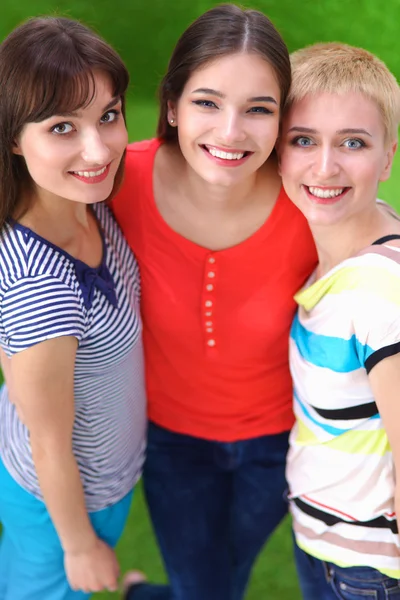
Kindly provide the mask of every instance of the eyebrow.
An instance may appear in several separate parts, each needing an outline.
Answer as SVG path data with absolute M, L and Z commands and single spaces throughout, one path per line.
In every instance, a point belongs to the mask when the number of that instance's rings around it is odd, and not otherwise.
M 121 101 L 121 97 L 115 97 L 103 108 L 102 113 L 106 112 L 110 109 L 112 108 Z M 62 113 L 58 113 L 53 116 L 60 117 L 79 117 L 79 114 L 76 112 L 64 112 Z
M 335 134 L 341 135 L 346 134 L 350 134 L 354 135 L 356 134 L 361 135 L 359 134 L 364 134 L 370 137 L 373 137 L 367 130 L 363 129 L 344 128 L 346 129 L 337 130 Z M 304 127 L 292 127 L 288 132 L 294 132 L 316 134 L 319 132 L 315 129 Z
M 219 91 L 215 90 L 211 88 L 198 88 L 191 93 L 196 94 L 210 94 L 221 98 L 222 99 L 226 98 L 226 95 Z M 272 103 L 276 105 L 278 104 L 276 100 L 271 96 L 258 96 L 252 97 L 247 99 L 247 102 L 259 102 Z

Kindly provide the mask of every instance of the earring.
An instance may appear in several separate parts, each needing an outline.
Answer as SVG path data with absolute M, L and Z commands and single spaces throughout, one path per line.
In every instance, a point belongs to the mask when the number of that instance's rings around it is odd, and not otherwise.
M 172 125 L 176 122 L 175 121 L 172 117 L 170 120 L 170 124 Z

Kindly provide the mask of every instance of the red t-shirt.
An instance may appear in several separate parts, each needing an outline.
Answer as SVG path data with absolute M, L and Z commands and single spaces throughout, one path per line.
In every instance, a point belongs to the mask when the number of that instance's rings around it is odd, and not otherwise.
M 316 252 L 309 228 L 304 218 L 282 190 L 270 216 L 261 228 L 245 241 L 229 249 L 214 252 L 193 243 L 171 229 L 161 216 L 155 204 L 152 180 L 154 160 L 160 141 L 152 140 L 131 144 L 127 149 L 124 186 L 113 202 L 114 213 L 140 265 L 142 285 L 142 305 L 149 413 L 150 420 L 169 430 L 207 439 L 230 442 L 289 430 L 293 424 L 292 403 L 292 387 L 288 364 L 288 338 L 295 307 L 293 297 L 316 265 Z

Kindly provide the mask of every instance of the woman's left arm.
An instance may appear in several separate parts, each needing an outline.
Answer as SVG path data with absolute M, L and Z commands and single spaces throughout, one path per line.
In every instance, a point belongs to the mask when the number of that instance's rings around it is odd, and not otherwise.
M 395 501 L 395 509 L 399 528 L 400 530 L 400 354 L 395 354 L 384 359 L 377 363 L 372 369 L 369 374 L 369 379 L 373 394 L 392 450 L 395 467 L 396 478 Z

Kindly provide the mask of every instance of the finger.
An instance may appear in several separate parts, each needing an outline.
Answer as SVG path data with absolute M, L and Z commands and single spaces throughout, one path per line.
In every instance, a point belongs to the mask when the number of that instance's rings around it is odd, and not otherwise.
M 118 589 L 118 584 L 116 576 L 111 578 L 109 578 L 106 585 L 106 589 L 110 591 L 117 591 Z

